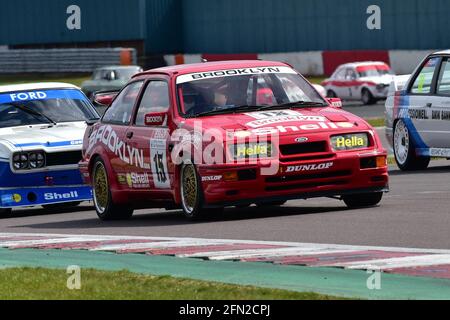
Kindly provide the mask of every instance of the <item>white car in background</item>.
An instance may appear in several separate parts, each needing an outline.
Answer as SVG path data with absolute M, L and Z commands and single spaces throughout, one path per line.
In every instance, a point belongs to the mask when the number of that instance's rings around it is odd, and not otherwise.
M 405 81 L 405 77 L 397 77 L 392 83 L 386 103 L 386 133 L 388 141 L 392 145 L 397 163 L 400 169 L 407 171 L 424 169 L 428 167 L 431 157 L 450 158 L 450 50 L 435 53 L 428 56 L 420 64 L 409 80 Z
M 331 77 L 325 80 L 321 85 L 325 87 L 328 98 L 339 98 L 343 100 L 352 100 L 361 101 L 366 105 L 374 104 L 379 100 L 387 99 L 388 90 L 389 86 L 393 79 L 394 74 L 389 66 L 383 62 L 370 62 L 358 62 L 345 64 L 338 67 Z
M 0 216 L 11 213 L 12 208 L 16 208 L 41 205 L 50 208 L 57 206 L 68 207 L 77 205 L 83 201 L 92 199 L 91 187 L 84 183 L 78 165 L 82 157 L 82 141 L 88 123 L 98 120 L 98 114 L 86 96 L 75 86 L 63 83 L 40 83 L 6 86 L 0 86 Z

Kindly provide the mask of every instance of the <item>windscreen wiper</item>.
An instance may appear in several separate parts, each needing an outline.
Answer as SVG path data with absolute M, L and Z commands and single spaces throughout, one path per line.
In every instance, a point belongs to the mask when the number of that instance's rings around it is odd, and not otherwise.
M 213 110 L 187 116 L 191 118 L 207 116 L 212 115 L 218 115 L 222 114 L 235 113 L 243 111 L 251 111 L 258 110 L 264 106 L 257 106 L 241 105 L 243 106 L 238 106 L 229 108 Z
M 307 101 L 295 101 L 297 102 L 293 102 L 282 104 L 270 106 L 265 106 L 261 107 L 258 111 L 274 109 L 292 108 L 299 107 L 297 108 L 304 107 L 324 107 L 329 106 L 321 102 Z
M 45 118 L 48 121 L 54 125 L 57 125 L 57 122 L 53 120 L 53 119 L 42 113 L 36 110 L 28 108 L 28 107 L 21 105 L 15 105 L 13 106 L 23 111 L 33 115 Z

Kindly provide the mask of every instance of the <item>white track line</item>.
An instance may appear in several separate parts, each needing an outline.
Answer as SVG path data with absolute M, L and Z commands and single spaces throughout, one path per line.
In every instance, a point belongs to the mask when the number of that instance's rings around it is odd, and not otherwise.
M 332 267 L 344 267 L 347 269 L 373 270 L 382 269 L 380 270 L 403 268 L 418 267 L 438 265 L 446 265 L 450 264 L 450 255 L 447 254 L 443 255 L 427 255 L 408 257 L 398 258 L 384 259 L 361 262 L 357 262 L 329 265 Z
M 334 253 L 340 253 L 353 252 L 353 250 L 328 249 L 306 248 L 280 248 L 278 249 L 261 249 L 243 250 L 227 251 L 195 253 L 196 254 L 183 254 L 177 255 L 177 257 L 190 258 L 199 258 L 204 257 L 210 260 L 237 260 L 262 257 L 273 258 L 288 256 L 313 255 L 325 254 Z

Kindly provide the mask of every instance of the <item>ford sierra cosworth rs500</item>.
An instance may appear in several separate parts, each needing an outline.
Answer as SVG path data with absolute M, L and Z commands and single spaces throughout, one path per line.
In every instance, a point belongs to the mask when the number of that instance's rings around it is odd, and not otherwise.
M 341 109 L 339 99 L 324 99 L 310 83 L 296 71 L 284 63 L 261 61 L 228 61 L 166 67 L 137 74 L 119 94 L 97 97 L 98 103 L 110 105 L 102 119 L 86 131 L 83 146 L 83 158 L 80 168 L 87 183 L 92 185 L 95 208 L 99 217 L 103 220 L 129 218 L 138 208 L 181 208 L 187 217 L 193 219 L 216 213 L 229 206 L 270 205 L 283 205 L 287 200 L 329 197 L 344 201 L 351 208 L 377 205 L 388 190 L 387 154 L 373 128 L 365 121 Z

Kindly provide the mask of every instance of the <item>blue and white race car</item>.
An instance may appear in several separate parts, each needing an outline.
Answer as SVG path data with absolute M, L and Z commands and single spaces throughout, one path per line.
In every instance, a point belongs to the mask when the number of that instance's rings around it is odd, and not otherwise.
M 75 206 L 86 200 L 91 200 L 92 196 L 91 188 L 84 183 L 77 165 L 82 156 L 82 140 L 88 122 L 98 119 L 98 114 L 85 95 L 75 86 L 63 83 L 39 83 L 22 85 L 0 86 L 0 214 L 6 214 L 11 212 L 12 208 L 43 205 L 44 207 L 61 206 Z
M 393 148 L 397 165 L 403 170 L 418 170 L 427 168 L 431 157 L 450 158 L 450 50 L 434 53 L 425 58 L 408 80 L 404 77 L 397 77 L 391 85 L 386 103 L 386 135 Z

